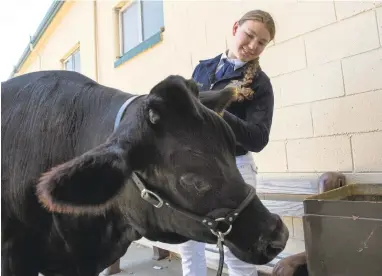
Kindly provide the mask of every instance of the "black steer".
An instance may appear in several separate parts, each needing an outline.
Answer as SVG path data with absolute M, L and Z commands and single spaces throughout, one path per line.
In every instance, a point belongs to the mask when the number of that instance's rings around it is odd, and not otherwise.
M 2 275 L 62 275 L 95 276 L 122 256 L 133 241 L 143 237 L 168 243 L 181 243 L 190 239 L 216 244 L 216 233 L 226 230 L 228 226 L 216 222 L 215 218 L 225 218 L 226 224 L 232 223 L 232 230 L 225 238 L 225 243 L 239 259 L 250 263 L 261 264 L 270 261 L 284 248 L 288 237 L 288 231 L 278 216 L 270 213 L 262 204 L 249 185 L 245 184 L 235 164 L 235 138 L 230 128 L 218 114 L 233 95 L 233 90 L 226 89 L 214 94 L 215 106 L 210 98 L 208 108 L 201 103 L 194 83 L 179 76 L 170 76 L 153 87 L 149 94 L 137 98 L 128 105 L 124 113 L 120 113 L 121 107 L 132 95 L 101 85 L 78 73 L 65 71 L 42 71 L 19 76 L 2 83 L 1 101 L 2 173 L 1 177 L 2 207 Z M 113 129 L 117 114 L 123 115 L 117 121 L 118 127 Z

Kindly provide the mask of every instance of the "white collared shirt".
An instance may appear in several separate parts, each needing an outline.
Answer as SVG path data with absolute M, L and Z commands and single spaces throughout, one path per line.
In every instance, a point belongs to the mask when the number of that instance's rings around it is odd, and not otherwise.
M 244 62 L 238 59 L 232 59 L 228 58 L 227 53 L 229 51 L 222 53 L 221 58 L 216 69 L 216 73 L 223 67 L 225 58 L 229 62 L 234 65 L 234 71 L 235 71 L 240 68 L 244 66 L 247 62 Z

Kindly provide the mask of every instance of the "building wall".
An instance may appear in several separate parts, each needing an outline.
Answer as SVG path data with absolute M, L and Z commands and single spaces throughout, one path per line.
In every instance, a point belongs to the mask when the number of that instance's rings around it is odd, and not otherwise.
M 381 182 L 382 176 L 382 51 L 382 2 L 364 1 L 273 1 L 164 1 L 164 11 L 165 29 L 162 42 L 115 68 L 114 63 L 117 53 L 116 39 L 118 32 L 114 8 L 120 1 L 100 1 L 96 3 L 96 16 L 93 3 L 88 1 L 72 2 L 50 35 L 41 44 L 39 51 L 42 69 L 56 69 L 61 67 L 60 60 L 76 43 L 80 43 L 82 72 L 99 82 L 133 93 L 148 93 L 151 87 L 170 74 L 180 74 L 189 77 L 200 59 L 210 58 L 222 52 L 231 42 L 231 28 L 235 19 L 239 18 L 245 11 L 258 8 L 268 10 L 275 18 L 277 29 L 275 41 L 269 45 L 261 59 L 262 68 L 271 78 L 275 95 L 275 110 L 270 142 L 263 152 L 254 154 L 261 176 L 292 177 L 305 175 L 316 178 L 323 171 L 336 170 L 347 173 L 351 180 Z M 38 57 L 22 71 L 38 70 Z
M 360 180 L 359 175 L 366 181 L 371 181 L 370 173 L 382 173 L 382 108 L 382 50 L 381 46 L 382 18 L 381 2 L 329 1 L 305 2 L 290 2 L 283 9 L 273 12 L 279 26 L 275 45 L 269 48 L 262 59 L 263 69 L 270 75 L 274 89 L 276 107 L 271 135 L 271 141 L 266 149 L 261 153 L 256 155 L 260 171 L 266 173 L 283 173 L 296 174 L 322 172 L 330 170 L 336 170 L 349 173 L 354 181 Z M 377 181 L 381 183 L 382 178 L 380 174 Z M 351 176 L 354 172 L 359 177 Z
M 32 62 L 27 62 L 20 73 L 29 72 L 39 70 L 63 69 L 62 60 L 75 48 L 79 46 L 81 57 L 81 69 L 82 73 L 96 80 L 94 25 L 94 17 L 93 2 L 89 1 L 77 1 L 75 2 L 69 2 L 64 5 L 62 9 L 54 19 L 39 43 L 35 47 L 33 56 L 35 57 Z M 41 67 L 39 64 L 41 59 Z
M 107 85 L 115 86 L 126 91 L 134 93 L 148 93 L 155 84 L 170 74 L 178 74 L 190 77 L 192 72 L 191 55 L 189 41 L 194 40 L 199 40 L 198 36 L 196 37 L 188 31 L 189 24 L 183 24 L 187 21 L 186 14 L 187 7 L 193 4 L 188 2 L 172 1 L 164 1 L 163 5 L 165 29 L 162 42 L 119 66 L 114 69 L 114 63 L 115 59 L 118 54 L 118 46 L 116 40 L 118 33 L 118 26 L 116 23 L 116 17 L 114 9 L 120 1 L 102 1 L 97 3 L 98 7 L 99 22 L 98 26 L 99 34 L 99 55 L 100 81 Z

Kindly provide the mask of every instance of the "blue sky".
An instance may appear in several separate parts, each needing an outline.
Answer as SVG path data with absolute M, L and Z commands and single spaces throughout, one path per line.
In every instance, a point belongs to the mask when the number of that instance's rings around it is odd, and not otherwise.
M 0 50 L 0 81 L 6 80 L 9 76 L 24 50 L 28 46 L 29 36 L 34 34 L 37 28 L 51 4 L 53 0 L 21 0 L 17 1 L 11 0 L 0 0 L 0 31 L 1 37 Z

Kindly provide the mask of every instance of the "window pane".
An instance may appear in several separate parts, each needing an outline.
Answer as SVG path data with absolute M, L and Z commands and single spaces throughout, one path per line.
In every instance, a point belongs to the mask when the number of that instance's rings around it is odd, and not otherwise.
M 67 70 L 72 71 L 73 69 L 73 61 L 72 56 L 68 56 L 70 57 L 65 61 L 65 70 Z
M 134 1 L 123 13 L 122 16 L 122 22 L 123 44 L 123 52 L 126 53 L 126 52 L 140 43 L 139 38 L 140 31 L 139 16 L 139 8 L 138 3 Z
M 74 58 L 74 66 L 73 70 L 77 72 L 81 72 L 81 67 L 80 56 L 80 52 L 79 50 L 75 52 L 74 55 L 73 60 Z
M 161 30 L 159 29 L 164 26 L 163 9 L 163 1 L 159 0 L 145 0 L 147 1 L 142 1 L 142 16 L 143 34 L 143 38 L 144 40 L 150 37 Z

